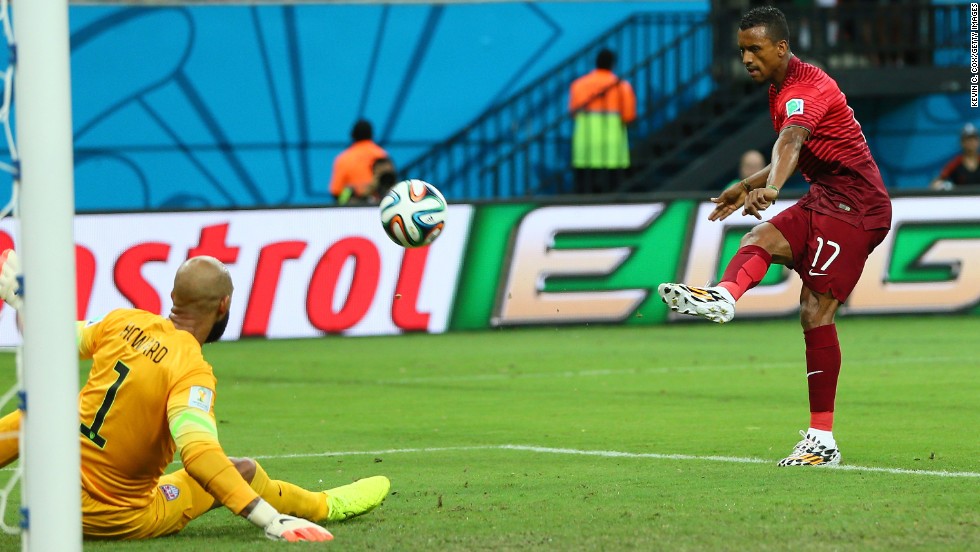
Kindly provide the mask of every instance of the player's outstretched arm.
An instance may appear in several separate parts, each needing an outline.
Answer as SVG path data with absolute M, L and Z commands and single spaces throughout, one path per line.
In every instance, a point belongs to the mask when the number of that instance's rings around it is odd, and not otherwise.
M 731 186 L 724 191 L 717 197 L 710 198 L 716 205 L 713 211 L 709 214 L 708 219 L 711 221 L 723 220 L 734 212 L 743 205 L 747 192 L 745 187 L 742 181 Z
M 333 536 L 328 530 L 307 520 L 278 512 L 275 508 L 256 494 L 219 447 L 205 439 L 182 447 L 181 456 L 188 473 L 219 502 L 246 519 L 263 530 L 268 539 L 292 542 L 320 542 L 332 540 Z
M 267 538 L 292 542 L 312 541 L 317 542 L 332 540 L 333 536 L 329 531 L 309 521 L 280 513 L 272 506 L 258 496 L 224 452 L 218 440 L 216 424 L 210 409 L 210 399 L 200 398 L 214 395 L 212 389 L 194 386 L 186 396 L 183 391 L 174 395 L 168 403 L 168 418 L 170 429 L 185 469 L 216 501 L 263 529 Z M 189 402 L 199 406 L 189 406 Z
M 769 174 L 764 186 L 750 191 L 745 200 L 743 215 L 751 215 L 761 220 L 761 212 L 774 203 L 782 187 L 796 169 L 801 148 L 809 137 L 810 133 L 807 129 L 799 126 L 786 126 L 780 133 L 773 147 L 772 158 Z
M 280 540 L 290 542 L 321 542 L 333 540 L 333 536 L 327 529 L 304 519 L 280 513 L 266 501 L 261 498 L 257 498 L 242 511 L 241 515 L 257 526 L 263 529 L 267 538 L 274 540 Z
M 768 165 L 756 173 L 743 180 L 731 186 L 723 192 L 717 197 L 710 198 L 716 205 L 715 209 L 709 215 L 708 219 L 711 221 L 723 220 L 744 205 L 747 196 L 753 189 L 764 186 L 770 171 L 771 165 Z

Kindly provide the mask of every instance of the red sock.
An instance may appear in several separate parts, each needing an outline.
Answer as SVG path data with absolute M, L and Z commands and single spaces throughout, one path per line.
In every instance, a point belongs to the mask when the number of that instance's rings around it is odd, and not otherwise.
M 747 245 L 739 249 L 730 261 L 726 268 L 721 281 L 718 285 L 729 291 L 735 300 L 739 299 L 745 292 L 759 283 L 765 276 L 772 262 L 772 255 L 761 247 L 754 245 Z
M 810 428 L 826 431 L 832 431 L 834 412 L 811 412 L 810 419 Z
M 828 431 L 832 431 L 834 405 L 841 364 L 841 353 L 835 325 L 830 324 L 805 331 L 807 383 L 808 387 L 812 428 Z

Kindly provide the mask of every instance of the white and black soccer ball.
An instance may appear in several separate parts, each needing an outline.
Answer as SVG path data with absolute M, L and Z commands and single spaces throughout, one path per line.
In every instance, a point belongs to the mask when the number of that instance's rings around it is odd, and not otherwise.
M 380 216 L 383 227 L 388 236 L 398 245 L 408 248 L 422 247 L 431 244 L 440 234 L 445 226 L 447 214 L 447 204 L 445 199 L 436 187 L 422 180 L 411 179 L 397 182 L 382 199 L 380 203 Z

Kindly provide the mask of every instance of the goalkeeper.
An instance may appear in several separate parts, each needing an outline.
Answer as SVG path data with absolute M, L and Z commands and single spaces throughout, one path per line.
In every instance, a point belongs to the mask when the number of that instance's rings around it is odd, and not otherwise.
M 205 512 L 222 505 L 263 529 L 269 539 L 291 541 L 328 541 L 334 537 L 316 522 L 342 520 L 368 512 L 384 501 L 390 486 L 388 479 L 379 475 L 323 492 L 310 492 L 284 481 L 272 480 L 254 459 L 227 457 L 218 441 L 214 410 L 216 380 L 211 365 L 203 358 L 202 345 L 220 338 L 227 324 L 233 287 L 228 269 L 214 257 L 200 256 L 189 259 L 177 270 L 172 295 L 174 305 L 168 318 L 137 309 L 115 309 L 99 321 L 79 322 L 79 352 L 81 359 L 93 359 L 91 372 L 79 395 L 83 535 L 96 539 L 145 539 L 176 533 Z M 9 250 L 0 255 L 0 298 L 17 309 L 20 305 L 17 256 Z M 0 467 L 12 462 L 18 455 L 17 438 L 0 439 Z M 0 433 L 17 432 L 20 422 L 19 410 L 0 419 Z M 167 475 L 163 472 L 177 451 L 185 468 Z

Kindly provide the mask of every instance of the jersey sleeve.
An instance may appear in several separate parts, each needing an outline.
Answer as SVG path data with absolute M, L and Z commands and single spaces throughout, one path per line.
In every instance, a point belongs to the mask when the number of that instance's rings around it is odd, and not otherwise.
M 87 360 L 92 358 L 94 352 L 97 348 L 103 329 L 105 317 L 93 320 L 76 321 L 76 334 L 79 358 L 82 360 Z
M 258 496 L 237 470 L 222 448 L 219 442 L 213 408 L 216 381 L 209 370 L 201 370 L 184 377 L 173 386 L 168 399 L 167 413 L 170 430 L 185 468 L 190 475 L 221 503 L 237 514 Z
M 804 83 L 796 83 L 789 86 L 779 94 L 775 108 L 781 111 L 785 118 L 778 132 L 790 126 L 798 126 L 806 129 L 812 135 L 820 122 L 826 114 L 830 104 L 826 97 L 826 93 L 812 85 Z

